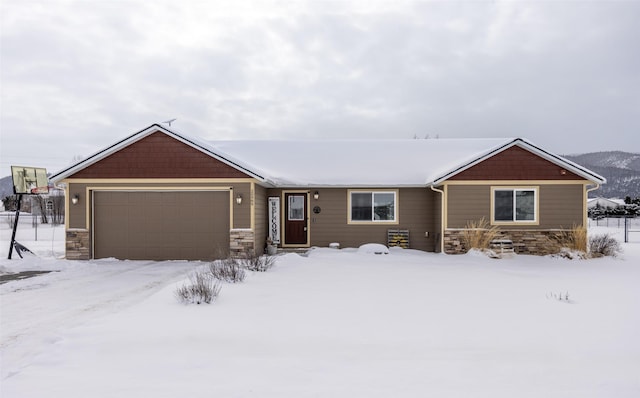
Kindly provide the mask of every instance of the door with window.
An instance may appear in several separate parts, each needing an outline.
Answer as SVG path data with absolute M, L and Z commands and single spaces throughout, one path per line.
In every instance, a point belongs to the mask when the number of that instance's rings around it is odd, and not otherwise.
M 307 245 L 308 241 L 307 237 L 308 235 L 307 229 L 308 229 L 307 221 L 308 217 L 307 210 L 307 193 L 285 193 L 285 218 L 285 229 L 284 233 L 285 237 L 284 245 Z

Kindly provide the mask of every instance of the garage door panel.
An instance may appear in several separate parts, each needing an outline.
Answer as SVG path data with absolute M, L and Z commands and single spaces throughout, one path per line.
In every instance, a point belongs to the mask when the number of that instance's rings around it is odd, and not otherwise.
M 94 258 L 114 257 L 124 259 L 139 259 L 162 260 L 172 259 L 207 260 L 227 256 L 229 244 L 229 193 L 225 191 L 120 192 L 116 191 L 99 191 L 94 193 Z

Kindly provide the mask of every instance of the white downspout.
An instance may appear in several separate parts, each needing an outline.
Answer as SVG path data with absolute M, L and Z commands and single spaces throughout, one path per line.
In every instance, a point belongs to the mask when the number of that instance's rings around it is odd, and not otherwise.
M 432 185 L 430 185 L 431 190 L 440 193 L 442 198 L 441 203 L 441 222 L 440 249 L 440 253 L 444 253 L 444 239 L 445 217 L 445 198 L 444 191 L 436 188 Z
M 600 184 L 598 183 L 596 183 L 595 187 L 587 189 L 586 192 L 588 197 L 588 193 L 592 191 L 596 190 L 600 188 Z
M 585 205 L 584 214 L 583 226 L 586 228 L 588 224 L 588 204 L 587 206 L 588 200 L 588 193 L 595 190 L 599 189 L 601 185 L 598 182 L 594 187 L 586 189 L 585 194 L 585 200 L 584 207 Z

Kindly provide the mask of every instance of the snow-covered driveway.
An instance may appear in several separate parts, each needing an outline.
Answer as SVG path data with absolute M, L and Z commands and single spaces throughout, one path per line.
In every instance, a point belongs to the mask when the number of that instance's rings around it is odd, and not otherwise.
M 29 363 L 45 347 L 55 341 L 58 331 L 83 324 L 92 319 L 116 312 L 140 302 L 167 285 L 178 280 L 184 279 L 190 270 L 201 264 L 196 262 L 154 262 L 105 260 L 88 262 L 80 262 L 28 258 L 18 262 L 0 261 L 0 267 L 3 263 L 5 271 L 10 263 L 12 271 L 17 272 L 22 268 L 35 269 L 53 269 L 58 271 L 21 281 L 9 282 L 0 286 L 2 323 L 0 329 L 2 360 L 2 380 Z M 24 316 L 26 310 L 29 314 L 28 318 Z

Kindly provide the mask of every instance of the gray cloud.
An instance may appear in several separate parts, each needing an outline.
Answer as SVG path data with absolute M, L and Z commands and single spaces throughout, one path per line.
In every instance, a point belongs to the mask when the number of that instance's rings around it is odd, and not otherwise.
M 332 2 L 286 3 L 240 2 L 31 2 L 6 1 L 2 3 L 0 120 L 3 171 L 11 164 L 34 164 L 58 170 L 77 155 L 87 155 L 151 123 L 177 117 L 176 129 L 204 138 L 353 138 L 470 137 L 523 136 L 555 152 L 566 153 L 621 149 L 639 152 L 640 70 L 639 19 L 640 2 L 368 2 L 364 3 Z

